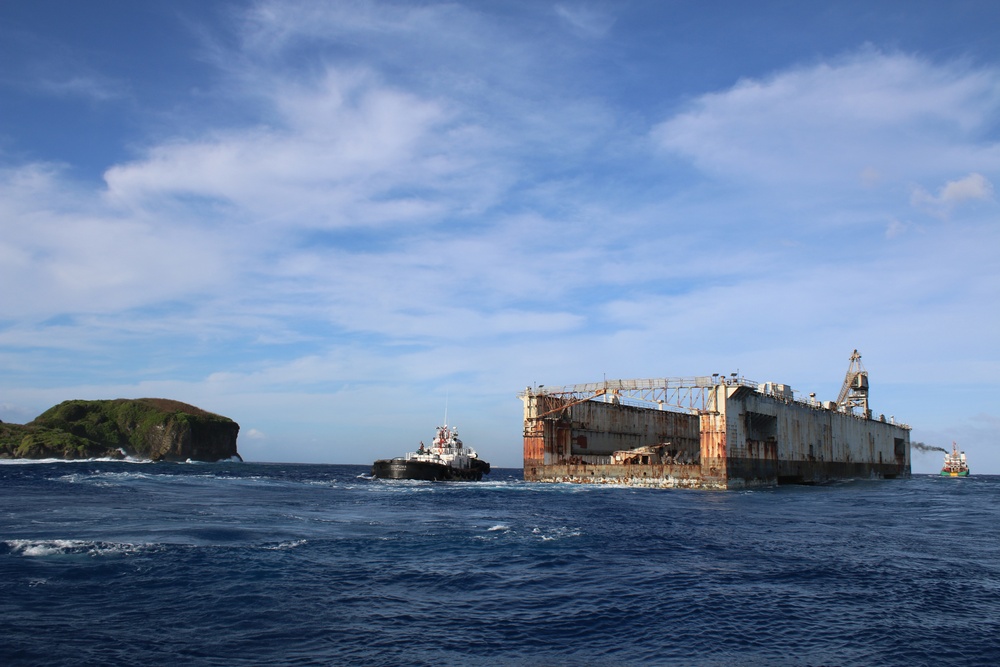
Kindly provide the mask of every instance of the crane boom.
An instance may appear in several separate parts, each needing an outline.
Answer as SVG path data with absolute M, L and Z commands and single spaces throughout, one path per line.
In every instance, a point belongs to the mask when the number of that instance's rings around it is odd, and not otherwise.
M 840 411 L 852 414 L 855 408 L 861 408 L 865 417 L 870 419 L 870 411 L 868 407 L 868 391 L 869 387 L 868 374 L 861 363 L 861 356 L 856 348 L 850 358 L 850 364 L 844 382 L 837 400 L 837 404 Z
M 573 406 L 590 400 L 606 393 L 605 389 L 599 389 L 593 394 L 564 404 L 535 416 L 530 419 L 538 420 L 555 413 L 566 409 Z

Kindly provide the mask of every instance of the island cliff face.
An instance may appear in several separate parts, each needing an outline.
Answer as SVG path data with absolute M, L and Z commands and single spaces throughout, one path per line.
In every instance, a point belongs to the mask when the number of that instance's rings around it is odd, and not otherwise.
M 239 457 L 237 449 L 238 424 L 230 419 L 181 402 L 167 399 L 143 398 L 88 401 L 78 400 L 66 401 L 49 409 L 30 423 L 22 425 L 0 423 L 0 458 L 57 458 L 70 459 L 130 456 L 158 461 L 216 461 Z

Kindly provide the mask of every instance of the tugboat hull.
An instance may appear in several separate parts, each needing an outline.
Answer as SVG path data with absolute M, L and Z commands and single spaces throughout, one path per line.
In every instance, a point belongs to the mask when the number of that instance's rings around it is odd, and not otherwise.
M 466 469 L 457 468 L 443 464 L 423 461 L 400 459 L 386 459 L 375 461 L 372 470 L 372 475 L 377 478 L 384 479 L 437 481 L 478 481 L 482 479 L 482 475 L 489 472 L 489 464 L 482 462 L 477 466 Z

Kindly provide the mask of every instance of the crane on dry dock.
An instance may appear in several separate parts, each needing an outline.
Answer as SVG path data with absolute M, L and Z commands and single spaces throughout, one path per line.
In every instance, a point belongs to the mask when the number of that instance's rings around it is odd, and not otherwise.
M 850 363 L 837 402 L 838 409 L 843 412 L 854 415 L 854 408 L 861 408 L 864 416 L 870 419 L 871 415 L 868 405 L 868 393 L 869 389 L 868 374 L 861 362 L 861 357 L 856 348 L 850 358 Z

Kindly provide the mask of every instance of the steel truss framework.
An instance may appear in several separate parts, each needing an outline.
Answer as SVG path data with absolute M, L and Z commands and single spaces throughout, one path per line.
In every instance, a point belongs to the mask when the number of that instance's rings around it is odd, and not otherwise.
M 653 407 L 692 411 L 704 411 L 709 409 L 710 390 L 719 385 L 744 386 L 757 390 L 758 384 L 741 377 L 716 375 L 681 378 L 629 379 L 605 380 L 601 382 L 554 387 L 539 386 L 526 388 L 522 395 L 549 396 L 569 401 L 577 402 L 600 398 L 611 403 L 617 399 L 625 399 Z

